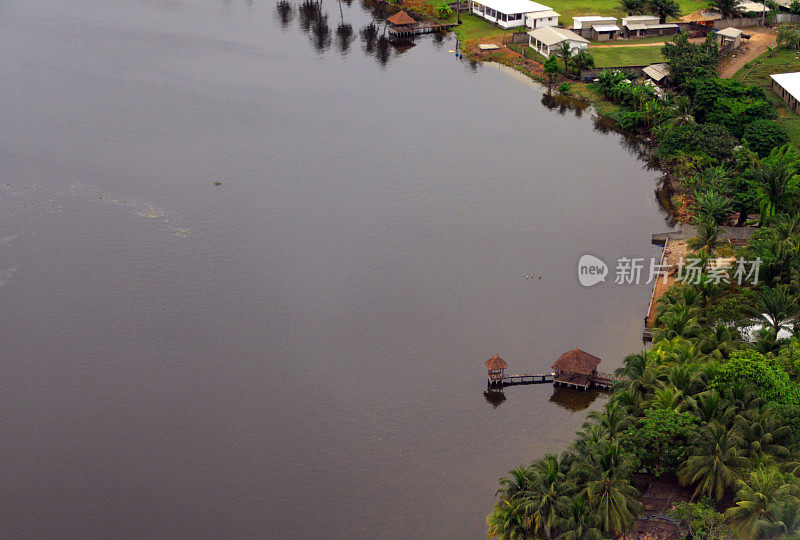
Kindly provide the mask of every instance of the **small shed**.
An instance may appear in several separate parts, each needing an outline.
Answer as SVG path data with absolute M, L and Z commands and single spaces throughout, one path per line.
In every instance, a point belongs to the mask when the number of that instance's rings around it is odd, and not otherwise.
M 741 44 L 742 29 L 730 27 L 715 32 L 720 39 L 720 45 L 724 47 L 728 46 L 736 50 Z
M 596 41 L 606 41 L 615 39 L 620 31 L 620 28 L 616 24 L 600 23 L 598 24 L 592 24 L 592 38 Z
M 654 83 L 662 85 L 668 85 L 670 81 L 669 76 L 669 65 L 666 63 L 655 63 L 643 68 L 643 72 L 645 77 L 653 81 Z
M 496 382 L 502 381 L 504 374 L 504 370 L 508 368 L 508 363 L 496 354 L 485 362 L 488 369 L 488 376 L 490 385 Z
M 554 374 L 554 385 L 578 389 L 586 390 L 593 385 L 597 376 L 597 369 L 601 361 L 601 359 L 577 348 L 563 354 L 556 360 L 552 366 Z
M 417 21 L 410 16 L 406 11 L 401 11 L 393 15 L 388 18 L 387 21 L 392 27 L 407 27 L 416 24 Z
M 616 17 L 602 16 L 579 16 L 577 17 L 573 17 L 573 30 L 580 30 L 587 26 L 591 26 L 597 24 L 616 24 L 617 20 Z

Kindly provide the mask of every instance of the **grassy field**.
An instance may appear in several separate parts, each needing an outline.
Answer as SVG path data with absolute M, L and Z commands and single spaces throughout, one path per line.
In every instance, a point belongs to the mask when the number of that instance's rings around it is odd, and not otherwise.
M 589 48 L 588 51 L 594 57 L 596 67 L 608 67 L 639 66 L 664 61 L 661 51 L 661 47 L 655 46 L 646 46 L 643 47 Z
M 788 50 L 779 50 L 773 57 L 768 51 L 749 63 L 733 76 L 734 79 L 749 84 L 754 84 L 764 88 L 768 97 L 775 105 L 778 110 L 779 116 L 778 121 L 786 131 L 795 145 L 800 147 L 800 117 L 793 111 L 788 109 L 782 99 L 777 96 L 772 90 L 769 75 L 777 73 L 800 71 L 800 52 Z
M 547 5 L 560 14 L 560 23 L 568 27 L 572 25 L 572 17 L 584 15 L 599 15 L 614 16 L 620 18 L 627 15 L 620 9 L 618 0 L 542 0 L 540 3 Z M 678 0 L 683 15 L 708 7 L 708 2 L 703 0 Z
M 514 32 L 524 32 L 530 29 L 523 27 L 507 30 L 494 25 L 483 19 L 472 15 L 462 14 L 461 17 L 462 21 L 461 25 L 453 29 L 459 39 L 465 41 L 493 35 L 504 34 L 510 34 Z M 455 15 L 451 18 L 455 21 Z

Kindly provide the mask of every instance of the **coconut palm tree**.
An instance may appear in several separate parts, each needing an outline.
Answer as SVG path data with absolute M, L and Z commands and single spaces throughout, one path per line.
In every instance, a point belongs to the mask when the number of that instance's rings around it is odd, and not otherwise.
M 568 488 L 564 485 L 566 477 L 562 470 L 558 457 L 551 454 L 545 454 L 544 458 L 533 465 L 534 475 L 534 481 L 528 490 L 520 493 L 516 497 L 520 502 L 520 507 L 525 513 L 529 529 L 536 535 L 542 535 L 551 536 L 560 519 L 560 512 L 566 507 Z
M 712 190 L 708 190 L 698 195 L 696 199 L 697 212 L 698 216 L 701 221 L 710 221 L 718 225 L 723 225 L 728 219 L 731 213 L 733 204 L 731 199 Z
M 625 12 L 629 15 L 634 15 L 642 13 L 644 8 L 644 0 L 619 0 L 619 7 Z
M 741 446 L 752 462 L 765 462 L 774 461 L 774 458 L 783 459 L 789 456 L 789 451 L 784 444 L 791 434 L 791 430 L 788 426 L 782 425 L 778 419 L 771 415 L 765 413 L 752 422 L 741 416 L 736 416 L 735 425 L 739 431 L 742 445 Z
M 789 329 L 800 316 L 800 298 L 790 290 L 788 284 L 775 287 L 761 287 L 751 296 L 749 310 L 756 319 L 766 322 L 776 334 L 783 329 Z
M 716 223 L 707 219 L 702 219 L 696 223 L 696 236 L 688 240 L 687 244 L 690 249 L 694 251 L 698 251 L 705 254 L 710 255 L 714 254 L 724 243 L 720 236 L 720 232 Z
M 657 326 L 653 332 L 653 342 L 657 343 L 664 339 L 670 340 L 676 337 L 686 338 L 687 339 L 696 337 L 701 333 L 702 327 L 699 322 L 700 309 L 680 304 L 676 304 L 659 314 L 655 322 Z
M 571 64 L 570 60 L 573 55 L 572 46 L 569 41 L 563 41 L 557 49 L 557 55 L 561 58 L 564 63 L 564 73 L 566 74 L 569 69 Z
M 566 517 L 559 526 L 559 530 L 563 532 L 555 537 L 558 540 L 600 540 L 603 536 L 601 531 L 597 529 L 590 515 L 588 505 L 586 499 L 581 496 L 574 496 L 570 499 Z
M 588 483 L 584 491 L 587 498 L 591 518 L 597 522 L 600 529 L 606 534 L 619 535 L 625 532 L 631 525 L 641 510 L 638 491 L 626 480 L 622 478 L 605 477 Z
M 581 50 L 573 56 L 571 61 L 575 72 L 579 75 L 582 70 L 594 68 L 595 64 L 594 57 L 587 50 Z
M 692 411 L 703 423 L 707 423 L 715 422 L 727 428 L 736 416 L 736 410 L 727 401 L 722 398 L 716 390 L 712 389 L 700 394 L 694 397 L 690 403 Z
M 503 499 L 512 499 L 520 493 L 530 490 L 533 480 L 534 473 L 531 467 L 526 467 L 520 466 L 509 471 L 509 475 L 499 479 L 500 488 L 495 493 Z
M 675 0 L 647 0 L 647 8 L 651 11 L 659 16 L 661 24 L 665 23 L 667 17 L 678 17 L 680 14 L 680 4 Z
M 783 516 L 785 507 L 789 505 L 793 506 L 797 505 L 798 486 L 796 478 L 790 479 L 774 467 L 756 469 L 744 480 L 739 481 L 739 490 L 736 497 L 736 505 L 726 512 L 726 519 L 739 528 L 741 532 L 752 538 L 761 537 L 761 533 L 771 528 Z
M 625 379 L 615 385 L 615 393 L 618 388 L 621 391 L 628 389 L 636 392 L 643 397 L 650 392 L 655 387 L 657 382 L 662 375 L 662 367 L 657 363 L 655 355 L 651 355 L 648 351 L 642 351 L 641 353 L 633 354 L 627 356 L 624 361 L 624 366 L 615 370 L 615 375 Z
M 702 430 L 698 436 L 693 446 L 692 455 L 682 463 L 679 469 L 679 478 L 684 485 L 690 485 L 695 487 L 693 498 L 701 495 L 712 497 L 716 500 L 721 500 L 727 490 L 734 487 L 741 470 L 750 463 L 739 448 L 740 440 L 736 433 L 728 430 L 719 422 L 713 421 Z
M 757 168 L 753 172 L 759 198 L 762 224 L 771 222 L 778 212 L 784 211 L 796 194 L 797 186 L 796 171 L 794 165 L 790 159 L 779 158 L 772 160 L 762 160 Z
M 525 517 L 519 506 L 519 502 L 515 499 L 508 500 L 504 499 L 497 503 L 491 513 L 487 516 L 488 534 L 493 537 L 497 537 L 503 540 L 520 540 L 531 539 L 531 535 L 525 523 Z
M 701 373 L 695 363 L 683 363 L 673 365 L 666 368 L 666 383 L 679 391 L 682 396 L 691 396 L 702 390 L 705 385 Z
M 741 2 L 741 0 L 709 0 L 709 6 L 718 11 L 726 18 L 732 18 L 738 15 L 737 7 Z
M 670 123 L 677 126 L 690 125 L 694 125 L 696 122 L 693 113 L 693 107 L 688 96 L 680 95 L 670 104 L 669 111 L 672 116 Z
M 583 425 L 594 423 L 602 427 L 607 437 L 613 439 L 628 426 L 628 416 L 621 405 L 614 400 L 609 400 L 602 409 L 590 412 L 586 417 L 590 420 Z

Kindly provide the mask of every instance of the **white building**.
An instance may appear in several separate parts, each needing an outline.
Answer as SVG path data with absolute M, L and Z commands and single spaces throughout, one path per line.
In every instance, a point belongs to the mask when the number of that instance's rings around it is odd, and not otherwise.
M 553 11 L 550 7 L 527 0 L 472 0 L 470 4 L 470 12 L 501 27 L 506 28 L 521 26 L 528 24 L 536 25 L 536 28 L 544 26 L 557 26 L 559 14 Z
M 589 41 L 577 34 L 567 29 L 555 27 L 543 27 L 537 29 L 528 31 L 529 39 L 529 46 L 541 54 L 547 57 L 555 53 L 563 42 L 569 42 L 573 53 L 587 48 Z
M 771 75 L 771 86 L 774 92 L 784 100 L 789 108 L 798 112 L 800 104 L 800 72 L 784 73 Z
M 597 16 L 580 16 L 578 17 L 573 17 L 573 29 L 578 30 L 600 24 L 616 24 L 617 19 L 615 17 Z
M 770 11 L 770 9 L 760 2 L 748 1 L 739 2 L 736 6 L 736 10 L 742 13 L 754 12 L 759 14 L 766 13 Z

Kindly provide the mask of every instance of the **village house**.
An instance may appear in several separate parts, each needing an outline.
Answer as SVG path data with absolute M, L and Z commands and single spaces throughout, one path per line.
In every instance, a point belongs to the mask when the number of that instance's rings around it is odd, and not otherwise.
M 761 15 L 770 11 L 770 8 L 765 5 L 761 3 L 747 0 L 740 2 L 736 5 L 736 10 L 740 13 L 745 14 L 749 13 L 753 13 Z
M 659 16 L 649 15 L 641 15 L 639 16 L 630 16 L 622 19 L 623 32 L 626 37 L 640 37 L 657 36 L 672 35 L 680 32 L 680 28 L 677 24 L 671 23 L 660 23 Z
M 527 25 L 532 28 L 557 25 L 559 14 L 553 11 L 550 7 L 527 0 L 484 0 L 478 1 L 470 0 L 470 12 L 503 28 L 509 28 Z
M 573 52 L 588 48 L 588 40 L 573 32 L 567 29 L 555 27 L 544 27 L 528 31 L 529 39 L 529 46 L 544 56 L 548 57 L 556 52 L 563 42 L 568 42 Z
M 617 20 L 617 17 L 600 16 L 596 16 L 583 16 L 573 17 L 573 30 L 580 30 L 586 27 L 590 27 L 596 24 L 616 24 Z
M 800 112 L 797 105 L 800 101 L 800 72 L 788 73 L 771 75 L 771 87 L 774 92 L 785 101 L 788 107 L 796 112 Z

